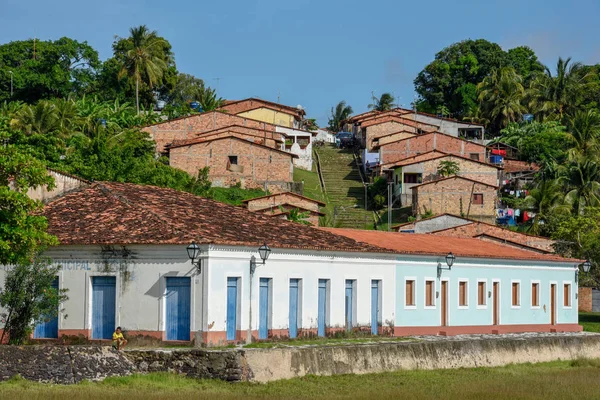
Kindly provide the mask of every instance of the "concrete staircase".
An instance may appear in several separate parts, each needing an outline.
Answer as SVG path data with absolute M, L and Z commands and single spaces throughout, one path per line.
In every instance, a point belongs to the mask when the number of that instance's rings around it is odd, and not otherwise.
M 328 201 L 328 209 L 335 209 L 335 216 L 330 216 L 328 225 L 337 227 L 363 229 L 373 229 L 373 215 L 371 211 L 364 211 L 364 187 L 362 183 L 359 170 L 355 163 L 352 151 L 347 149 L 338 149 L 332 145 L 326 145 L 315 150 L 319 156 L 322 177 L 325 184 L 325 188 Z

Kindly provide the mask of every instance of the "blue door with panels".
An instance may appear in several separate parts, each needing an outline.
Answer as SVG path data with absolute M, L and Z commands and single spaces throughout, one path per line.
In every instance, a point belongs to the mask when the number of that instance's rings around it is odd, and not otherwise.
M 116 306 L 116 277 L 109 277 L 100 276 L 96 277 L 92 277 L 92 339 L 112 339 L 112 334 L 116 328 L 115 324 Z
M 189 277 L 166 277 L 166 284 L 166 340 L 190 341 L 191 288 L 191 281 Z
M 45 338 L 58 338 L 58 315 L 50 320 L 41 323 L 36 326 L 34 332 L 34 338 L 38 339 Z M 58 278 L 55 278 L 52 284 L 52 288 L 57 291 L 59 290 Z
M 328 280 L 324 279 L 319 279 L 318 290 L 318 336 L 325 336 L 326 321 L 327 303 L 327 288 Z
M 226 340 L 236 340 L 237 324 L 238 282 L 238 278 L 228 277 L 227 280 L 227 311 Z
M 290 279 L 289 294 L 289 338 L 296 338 L 298 333 L 298 314 L 299 292 L 299 279 Z
M 379 292 L 380 280 L 372 280 L 371 291 L 371 332 L 374 336 L 378 334 L 379 320 L 380 322 L 379 311 L 380 313 L 379 306 Z
M 352 321 L 353 315 L 353 280 L 346 280 L 345 287 L 345 317 L 346 329 L 348 330 L 352 329 L 353 323 L 353 319 Z
M 271 278 L 260 278 L 259 285 L 259 339 L 268 339 L 268 334 L 270 319 L 270 294 Z

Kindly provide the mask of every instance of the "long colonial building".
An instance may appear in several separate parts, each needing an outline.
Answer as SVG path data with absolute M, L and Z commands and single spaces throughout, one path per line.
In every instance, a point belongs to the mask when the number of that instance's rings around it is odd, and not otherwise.
M 309 334 L 324 336 L 340 330 L 366 329 L 377 335 L 451 334 L 553 331 L 578 331 L 576 270 L 580 261 L 476 239 L 369 231 L 314 228 L 169 189 L 129 184 L 99 182 L 69 193 L 45 206 L 50 232 L 58 237 L 60 244 L 46 252 L 61 268 L 55 285 L 69 289 L 69 299 L 63 304 L 57 319 L 37 326 L 35 338 L 83 337 L 93 340 L 108 340 L 116 326 L 121 326 L 130 338 L 141 337 L 170 342 L 195 340 L 209 344 L 221 344 L 244 340 L 249 332 L 255 339 L 266 340 L 275 336 L 292 338 Z M 193 242 L 199 244 L 200 256 L 192 263 L 185 248 Z M 258 248 L 266 243 L 272 251 L 263 264 Z M 0 282 L 4 280 L 5 268 L 0 271 Z

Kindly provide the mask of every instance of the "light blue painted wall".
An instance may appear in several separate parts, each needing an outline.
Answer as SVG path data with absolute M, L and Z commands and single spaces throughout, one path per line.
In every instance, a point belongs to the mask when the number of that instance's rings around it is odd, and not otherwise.
M 551 316 L 550 311 L 550 282 L 555 282 L 557 290 L 556 298 L 557 324 L 578 323 L 575 275 L 573 266 L 562 264 L 549 267 L 538 264 L 492 263 L 472 262 L 461 262 L 457 260 L 451 271 L 444 269 L 441 275 L 441 280 L 448 280 L 448 326 L 493 325 L 492 297 L 487 296 L 492 293 L 492 282 L 496 280 L 500 281 L 500 325 L 518 324 L 549 324 Z M 396 311 L 395 326 L 439 326 L 441 322 L 441 283 L 437 276 L 437 262 L 412 262 L 398 258 L 399 263 L 396 268 Z M 433 307 L 425 307 L 425 278 L 435 280 L 435 292 L 440 292 Z M 405 282 L 408 278 L 416 281 L 416 306 L 405 306 Z M 468 280 L 468 306 L 459 308 L 459 280 Z M 477 306 L 477 283 L 480 279 L 486 281 L 486 306 Z M 512 307 L 512 281 L 520 281 L 520 307 Z M 539 281 L 539 307 L 531 307 L 532 281 Z M 563 283 L 571 283 L 571 307 L 564 307 Z M 446 261 L 440 260 L 444 266 Z

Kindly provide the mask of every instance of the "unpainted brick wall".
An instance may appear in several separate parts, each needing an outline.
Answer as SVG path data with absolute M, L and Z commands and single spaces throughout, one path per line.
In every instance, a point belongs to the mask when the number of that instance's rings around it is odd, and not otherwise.
M 592 295 L 593 289 L 590 287 L 579 287 L 578 294 L 578 311 L 583 312 L 592 312 L 593 305 L 592 302 Z

